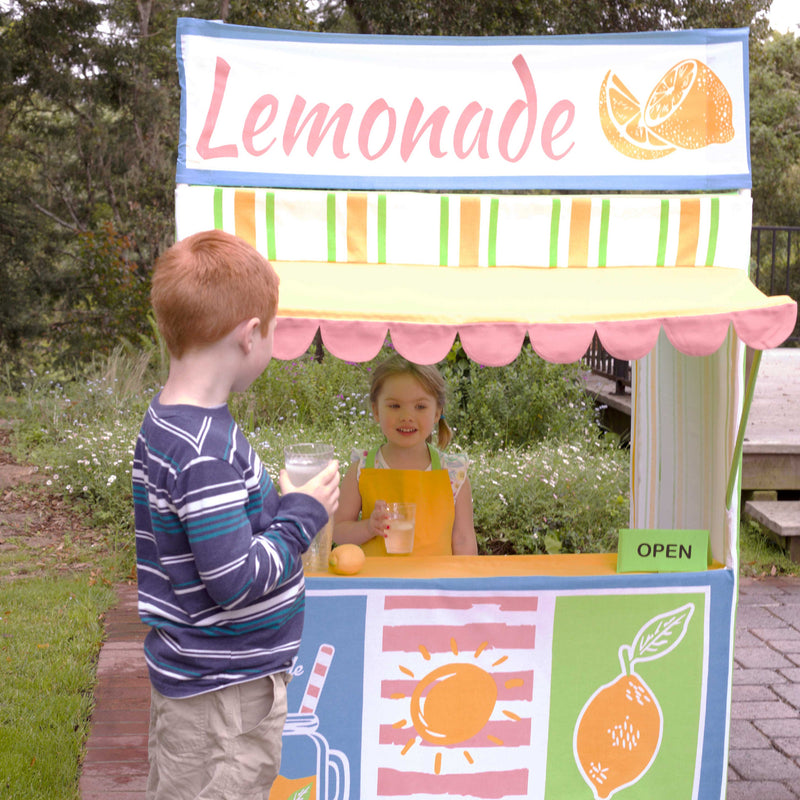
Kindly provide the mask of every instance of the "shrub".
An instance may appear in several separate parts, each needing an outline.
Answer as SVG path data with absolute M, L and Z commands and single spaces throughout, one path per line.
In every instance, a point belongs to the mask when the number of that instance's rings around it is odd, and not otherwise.
M 576 440 L 572 443 L 545 441 L 528 448 L 509 448 L 477 451 L 470 469 L 474 503 L 475 526 L 481 552 L 490 554 L 584 552 L 602 552 L 615 550 L 618 530 L 628 525 L 628 453 L 595 436 Z
M 470 457 L 476 531 L 483 554 L 605 551 L 614 547 L 617 530 L 628 523 L 628 453 L 599 435 L 591 403 L 581 390 L 578 368 L 548 365 L 526 347 L 514 364 L 501 368 L 466 367 L 458 345 L 442 368 L 449 385 L 447 417 L 456 434 L 450 448 L 464 451 Z M 116 542 L 132 545 L 131 460 L 134 443 L 147 404 L 157 390 L 162 368 L 157 347 L 142 347 L 137 354 L 128 346 L 72 375 L 29 374 L 13 406 L 19 455 L 39 465 L 52 487 L 85 509 L 89 518 L 110 531 Z M 331 441 L 344 473 L 354 448 L 362 449 L 381 442 L 380 430 L 372 417 L 368 399 L 370 373 L 375 363 L 390 353 L 388 348 L 372 363 L 352 364 L 327 356 L 319 363 L 309 354 L 290 362 L 274 361 L 249 391 L 231 398 L 231 409 L 275 480 L 283 464 L 283 446 L 294 441 Z
M 85 367 L 85 374 L 76 374 L 72 380 L 60 380 L 47 373 L 40 375 L 30 372 L 13 407 L 13 414 L 19 418 L 15 427 L 16 440 L 20 455 L 36 464 L 44 474 L 46 483 L 85 511 L 88 519 L 110 531 L 113 544 L 132 545 L 132 530 L 131 463 L 135 438 L 147 405 L 155 390 L 148 368 L 148 353 L 132 358 L 118 348 L 108 358 Z
M 584 436 L 596 426 L 594 407 L 584 390 L 579 364 L 555 365 L 542 360 L 526 342 L 515 361 L 504 367 L 486 367 L 470 362 L 457 343 L 442 369 L 451 387 L 453 401 L 447 409 L 448 422 L 459 431 L 460 440 L 492 446 L 528 447 L 533 443 L 549 439 L 565 440 Z

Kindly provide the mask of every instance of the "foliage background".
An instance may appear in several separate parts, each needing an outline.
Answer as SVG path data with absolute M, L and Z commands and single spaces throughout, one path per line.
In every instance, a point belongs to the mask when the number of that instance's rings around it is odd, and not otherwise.
M 447 361 L 440 365 L 450 390 L 445 413 L 455 436 L 450 448 L 467 453 L 480 551 L 493 554 L 609 551 L 615 549 L 617 531 L 628 524 L 629 456 L 617 438 L 598 427 L 594 405 L 584 390 L 579 366 L 554 367 L 540 360 L 528 346 L 499 381 L 495 370 L 476 368 L 476 376 L 463 373 L 455 366 L 466 359 L 457 343 Z M 119 348 L 65 381 L 50 373 L 27 375 L 14 407 L 18 455 L 41 466 L 47 486 L 71 500 L 92 522 L 106 530 L 110 547 L 125 552 L 133 546 L 131 480 L 133 444 L 148 403 L 161 384 L 158 345 L 152 342 L 136 351 Z M 249 391 L 231 398 L 231 409 L 275 481 L 284 463 L 283 446 L 298 441 L 331 441 L 344 474 L 354 449 L 364 449 L 382 443 L 380 432 L 372 417 L 368 398 L 371 369 L 391 351 L 385 348 L 374 361 L 354 365 L 326 355 L 320 363 L 309 354 L 293 361 L 273 361 Z M 531 414 L 520 414 L 520 404 L 530 403 Z M 532 426 L 515 421 L 519 416 L 533 418 Z M 519 392 L 496 391 L 503 384 Z

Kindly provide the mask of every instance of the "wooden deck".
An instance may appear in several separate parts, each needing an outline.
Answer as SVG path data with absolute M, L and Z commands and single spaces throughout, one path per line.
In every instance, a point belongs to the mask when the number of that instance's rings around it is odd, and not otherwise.
M 800 490 L 800 348 L 781 348 L 764 352 L 758 374 L 753 402 L 747 427 L 743 450 L 742 491 L 767 491 Z
M 742 494 L 744 512 L 766 527 L 789 552 L 793 560 L 800 561 L 800 443 L 800 348 L 780 348 L 763 352 L 743 445 L 742 472 Z M 604 407 L 604 422 L 610 429 L 623 434 L 630 431 L 630 394 L 616 395 L 614 382 L 592 375 L 586 375 L 586 387 Z

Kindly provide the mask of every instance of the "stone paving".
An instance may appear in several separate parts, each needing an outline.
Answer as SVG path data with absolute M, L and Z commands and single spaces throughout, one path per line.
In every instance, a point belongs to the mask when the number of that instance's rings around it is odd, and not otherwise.
M 800 796 L 800 654 L 800 578 L 777 577 L 758 580 L 741 579 L 735 640 L 727 800 L 797 800 Z
M 735 640 L 727 800 L 800 800 L 800 605 L 800 578 L 771 577 L 741 580 Z M 107 639 L 100 653 L 95 707 L 80 786 L 82 800 L 144 800 L 147 769 L 146 758 L 149 696 L 149 684 L 142 651 L 145 628 L 137 618 L 135 585 L 121 586 L 119 605 L 107 615 Z

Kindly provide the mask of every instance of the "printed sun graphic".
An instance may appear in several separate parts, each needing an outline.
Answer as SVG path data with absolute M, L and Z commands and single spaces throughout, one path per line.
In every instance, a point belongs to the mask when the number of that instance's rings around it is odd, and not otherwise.
M 497 683 L 491 673 L 474 662 L 455 659 L 431 670 L 420 678 L 408 667 L 399 664 L 400 671 L 417 681 L 410 698 L 409 709 L 411 726 L 406 718 L 398 720 L 392 726 L 411 732 L 401 751 L 404 756 L 420 739 L 439 748 L 461 747 L 463 756 L 470 765 L 475 761 L 469 749 L 464 749 L 464 743 L 480 735 L 489 722 L 495 709 L 498 695 Z M 442 768 L 442 750 L 438 749 L 434 757 L 434 772 L 438 775 Z M 503 746 L 503 741 L 487 732 L 484 739 L 494 745 Z M 488 646 L 485 642 L 470 657 L 477 661 Z M 453 656 L 460 659 L 458 644 L 453 638 L 450 645 Z M 504 717 L 517 722 L 520 717 L 508 710 L 503 710 Z M 489 669 L 495 668 L 507 660 L 507 656 L 502 656 L 490 664 Z M 426 662 L 432 658 L 423 645 L 418 648 Z M 504 684 L 508 689 L 520 683 L 522 679 L 511 679 Z M 392 699 L 405 699 L 407 694 L 392 694 Z
M 607 73 L 601 85 L 599 97 L 599 117 L 604 134 L 612 146 L 627 157 L 644 160 L 661 158 L 681 149 L 698 149 L 713 144 L 723 144 L 732 140 L 735 132 L 732 122 L 732 101 L 727 89 L 712 69 L 698 59 L 685 59 L 672 66 L 656 83 L 645 102 L 641 103 L 612 70 Z

